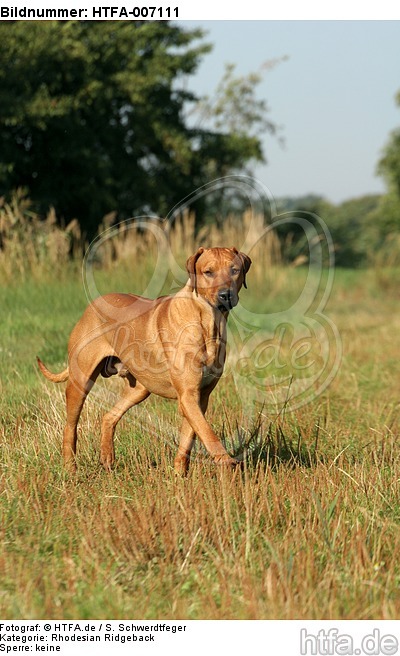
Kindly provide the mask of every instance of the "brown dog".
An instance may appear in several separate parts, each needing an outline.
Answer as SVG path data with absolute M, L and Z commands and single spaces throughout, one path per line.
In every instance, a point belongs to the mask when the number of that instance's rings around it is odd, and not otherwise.
M 103 416 L 101 438 L 101 462 L 106 469 L 110 469 L 115 460 L 113 438 L 116 425 L 126 411 L 154 393 L 166 398 L 178 399 L 183 420 L 178 451 L 175 461 L 175 471 L 185 473 L 188 469 L 191 450 L 196 433 L 216 463 L 233 466 L 237 463 L 228 454 L 205 417 L 209 396 L 222 374 L 225 361 L 226 337 L 226 323 L 229 310 L 237 304 L 239 291 L 251 264 L 249 257 L 233 248 L 201 248 L 187 260 L 188 282 L 176 295 L 163 297 L 152 300 L 130 294 L 113 293 L 98 298 L 90 304 L 71 333 L 68 348 L 68 368 L 60 374 L 52 374 L 38 358 L 39 367 L 45 377 L 54 382 L 68 381 L 66 392 L 67 418 L 63 441 L 64 464 L 71 470 L 75 469 L 77 425 L 85 399 L 99 374 L 106 377 L 117 374 L 125 378 L 126 384 L 125 392 L 116 405 Z

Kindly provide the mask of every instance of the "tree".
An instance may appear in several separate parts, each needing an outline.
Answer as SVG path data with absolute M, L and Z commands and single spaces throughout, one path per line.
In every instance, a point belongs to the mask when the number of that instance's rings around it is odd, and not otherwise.
M 237 75 L 235 65 L 231 63 L 225 65 L 224 74 L 213 95 L 201 98 L 194 108 L 193 114 L 200 125 L 208 130 L 214 145 L 207 144 L 206 169 L 209 179 L 218 178 L 238 173 L 252 176 L 255 163 L 265 163 L 266 159 L 261 140 L 261 136 L 266 133 L 278 137 L 279 127 L 267 117 L 269 109 L 265 99 L 257 98 L 256 90 L 263 78 L 263 72 L 271 70 L 279 63 L 286 60 L 286 56 L 281 58 L 264 62 L 259 71 L 253 72 L 246 75 Z M 240 195 L 236 189 L 227 186 L 220 189 L 204 200 L 205 212 L 208 220 L 222 224 L 227 214 L 236 213 L 241 216 L 248 207 L 249 199 Z
M 378 164 L 377 169 L 378 174 L 383 176 L 388 186 L 388 192 L 382 199 L 380 210 L 380 229 L 379 231 L 381 238 L 395 232 L 399 233 L 400 227 L 400 129 L 398 128 L 392 132 L 384 150 L 383 155 Z M 400 91 L 396 96 L 396 104 L 400 106 Z
M 295 198 L 281 198 L 276 202 L 280 215 L 276 218 L 293 216 L 293 221 L 276 226 L 276 231 L 282 243 L 283 254 L 289 261 L 293 261 L 301 255 L 308 256 L 309 244 L 302 227 L 294 219 L 304 218 L 318 228 L 317 216 L 325 223 L 329 231 L 334 249 L 336 265 L 350 268 L 368 265 L 371 260 L 371 256 L 381 244 L 381 239 L 378 233 L 377 226 L 379 222 L 382 197 L 378 195 L 367 195 L 342 202 L 338 204 L 333 204 L 322 197 L 311 194 L 305 197 Z M 331 253 L 325 252 L 326 262 Z M 321 243 L 326 249 L 324 238 Z
M 51 205 L 66 222 L 76 216 L 88 233 L 93 234 L 105 213 L 116 210 L 120 219 L 146 212 L 165 215 L 170 208 L 219 171 L 233 170 L 253 159 L 263 158 L 260 139 L 243 131 L 187 126 L 187 106 L 195 106 L 199 99 L 180 82 L 194 73 L 201 59 L 211 48 L 202 41 L 203 33 L 199 30 L 186 30 L 169 22 L 123 21 L 32 21 L 0 22 L 0 194 L 7 194 L 15 187 L 26 186 L 39 211 L 46 212 Z
M 378 164 L 378 173 L 382 175 L 388 183 L 389 189 L 393 189 L 400 198 L 400 129 L 397 129 L 392 132 L 389 140 L 385 148 L 383 156 Z M 400 106 L 400 91 L 396 96 L 396 104 Z
M 335 251 L 335 261 L 338 266 L 351 267 L 364 266 L 369 263 L 372 255 L 377 246 L 376 236 L 373 229 L 373 219 L 376 215 L 381 201 L 380 195 L 370 194 L 342 202 L 338 205 L 327 204 L 325 211 L 320 212 L 322 217 L 326 222 L 333 240 Z

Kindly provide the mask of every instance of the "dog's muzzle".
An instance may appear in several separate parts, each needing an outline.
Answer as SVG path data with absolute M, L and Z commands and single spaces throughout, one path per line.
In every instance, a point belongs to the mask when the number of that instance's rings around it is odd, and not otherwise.
M 218 304 L 218 308 L 222 311 L 228 311 L 237 305 L 238 297 L 236 293 L 231 289 L 224 289 L 219 291 L 217 296 Z

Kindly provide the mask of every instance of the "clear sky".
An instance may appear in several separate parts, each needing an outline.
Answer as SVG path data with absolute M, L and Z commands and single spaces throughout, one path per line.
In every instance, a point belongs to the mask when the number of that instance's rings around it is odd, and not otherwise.
M 214 45 L 213 51 L 204 57 L 196 75 L 190 78 L 190 88 L 198 94 L 211 94 L 222 76 L 225 62 L 237 63 L 237 71 L 244 74 L 257 70 L 264 61 L 288 55 L 289 59 L 266 74 L 258 89 L 258 97 L 266 99 L 270 109 L 269 118 L 281 126 L 285 144 L 282 148 L 272 136 L 264 135 L 263 140 L 268 165 L 256 168 L 256 177 L 277 197 L 289 195 L 294 196 L 317 193 L 334 202 L 338 202 L 365 194 L 382 192 L 385 188 L 383 180 L 375 175 L 376 165 L 391 130 L 400 126 L 400 108 L 396 106 L 394 96 L 400 89 L 400 21 L 262 21 L 182 21 L 181 25 L 188 27 L 201 27 L 207 32 L 206 40 Z

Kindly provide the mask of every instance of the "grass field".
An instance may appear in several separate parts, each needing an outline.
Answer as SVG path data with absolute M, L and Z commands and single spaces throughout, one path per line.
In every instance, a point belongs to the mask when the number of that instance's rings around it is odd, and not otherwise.
M 176 478 L 172 466 L 179 418 L 175 404 L 153 397 L 124 417 L 116 431 L 117 464 L 112 474 L 105 473 L 98 464 L 100 419 L 121 381 L 109 380 L 83 409 L 78 447 L 78 475 L 71 480 L 62 472 L 60 447 L 64 418 L 63 386 L 46 383 L 36 371 L 36 353 L 55 371 L 64 364 L 69 331 L 87 303 L 78 269 L 21 280 L 0 287 L 1 439 L 1 479 L 0 616 L 4 618 L 159 618 L 184 619 L 399 618 L 400 614 L 400 504 L 399 423 L 400 332 L 398 271 L 337 271 L 326 312 L 339 329 L 343 350 L 340 368 L 331 385 L 308 405 L 278 415 L 264 409 L 259 416 L 247 407 L 230 376 L 220 381 L 208 412 L 211 421 L 233 451 L 242 435 L 250 442 L 243 469 L 232 474 L 218 470 L 199 449 L 187 478 Z M 268 314 L 290 306 L 303 287 L 307 269 L 281 269 L 255 285 L 249 273 L 248 290 L 240 294 L 245 309 L 262 312 L 268 329 Z M 132 269 L 118 268 L 97 274 L 99 290 L 141 291 L 143 282 Z

